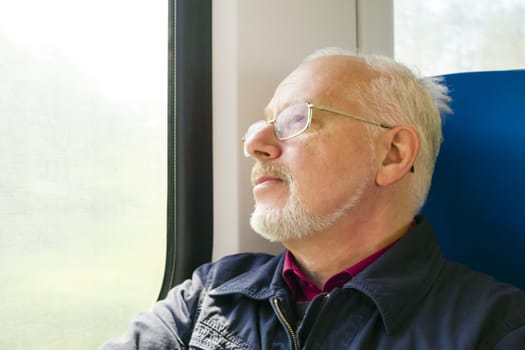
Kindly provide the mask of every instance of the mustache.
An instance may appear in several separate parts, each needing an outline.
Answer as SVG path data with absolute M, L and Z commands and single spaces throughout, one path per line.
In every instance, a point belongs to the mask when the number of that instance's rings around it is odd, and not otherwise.
M 262 163 L 257 163 L 252 167 L 251 177 L 251 181 L 253 186 L 255 184 L 255 180 L 263 176 L 267 176 L 274 177 L 278 178 L 289 184 L 292 183 L 292 177 L 289 170 L 284 166 Z

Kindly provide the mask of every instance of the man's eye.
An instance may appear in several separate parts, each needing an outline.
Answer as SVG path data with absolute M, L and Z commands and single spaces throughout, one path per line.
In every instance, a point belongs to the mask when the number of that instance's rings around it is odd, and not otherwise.
M 292 116 L 291 121 L 293 123 L 303 123 L 305 119 L 305 116 L 302 114 L 296 114 Z
M 289 131 L 293 131 L 299 128 L 303 125 L 305 120 L 305 116 L 303 114 L 297 113 L 298 114 L 293 114 L 289 115 L 284 119 L 284 123 L 281 124 L 282 129 Z

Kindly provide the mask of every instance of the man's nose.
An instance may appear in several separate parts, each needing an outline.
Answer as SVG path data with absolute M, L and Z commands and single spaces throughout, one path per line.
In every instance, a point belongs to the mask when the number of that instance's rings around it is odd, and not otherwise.
M 244 143 L 244 155 L 259 160 L 271 160 L 279 157 L 281 153 L 280 141 L 275 136 L 272 123 L 265 123 L 265 125 L 260 127 L 259 129 L 247 135 L 243 141 Z

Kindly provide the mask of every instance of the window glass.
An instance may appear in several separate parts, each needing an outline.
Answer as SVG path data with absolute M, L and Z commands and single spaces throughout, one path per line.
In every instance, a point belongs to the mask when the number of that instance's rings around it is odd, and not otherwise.
M 0 180 L 0 275 L 3 282 L 0 291 L 0 349 L 93 349 L 106 339 L 123 333 L 131 317 L 138 311 L 150 308 L 158 295 L 164 269 L 166 205 L 166 133 L 167 1 L 107 0 L 80 1 L 76 0 L 0 0 L 0 162 L 2 169 Z
M 397 59 L 412 66 L 416 66 L 426 75 L 433 75 L 464 71 L 491 70 L 525 68 L 525 0 L 465 0 L 461 1 L 451 0 L 432 1 L 408 0 L 394 0 L 395 54 Z

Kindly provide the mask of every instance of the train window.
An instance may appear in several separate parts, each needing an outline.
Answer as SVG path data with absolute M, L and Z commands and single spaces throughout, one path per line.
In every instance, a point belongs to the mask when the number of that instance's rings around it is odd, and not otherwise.
M 464 71 L 523 68 L 525 60 L 525 0 L 466 0 L 462 1 L 446 0 L 436 2 L 413 0 L 394 0 L 395 54 L 397 59 L 420 68 L 423 74 L 433 75 Z
M 167 75 L 168 1 L 108 0 L 75 1 L 69 0 L 1 0 L 0 5 L 0 162 L 2 169 L 0 184 L 0 275 L 3 281 L 0 291 L 1 336 L 0 349 L 93 349 L 104 340 L 122 333 L 133 314 L 150 307 L 157 298 L 164 273 L 166 244 Z

